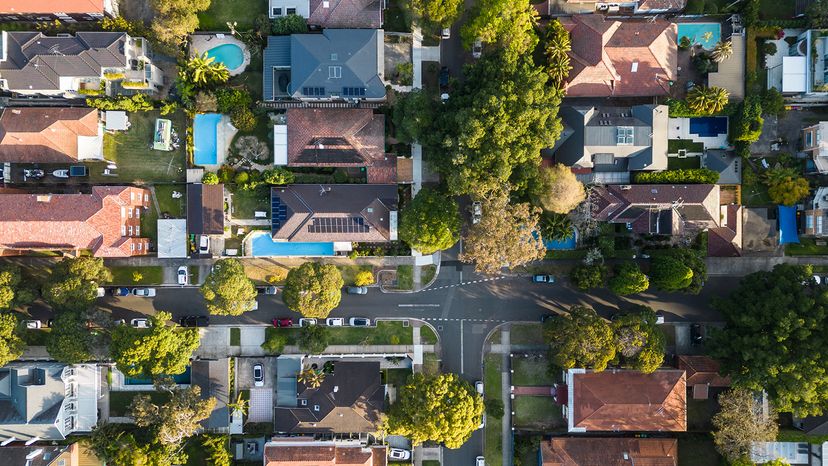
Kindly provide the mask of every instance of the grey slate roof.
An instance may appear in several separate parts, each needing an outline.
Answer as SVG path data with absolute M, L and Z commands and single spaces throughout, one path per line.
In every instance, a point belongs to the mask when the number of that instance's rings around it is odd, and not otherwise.
M 216 397 L 217 402 L 209 418 L 201 422 L 205 429 L 212 430 L 223 430 L 229 428 L 230 416 L 228 405 L 229 397 L 228 385 L 229 381 L 229 360 L 226 358 L 218 360 L 195 360 L 192 364 L 192 384 L 200 387 L 202 398 Z
M 224 188 L 223 184 L 211 185 L 196 183 L 187 184 L 187 231 L 191 234 L 224 234 Z
M 78 32 L 75 36 L 63 37 L 48 37 L 39 32 L 3 32 L 3 38 L 6 49 L 6 59 L 0 63 L 0 78 L 5 79 L 9 90 L 59 90 L 61 77 L 101 77 L 103 68 L 122 68 L 127 66 L 124 50 L 128 34 L 121 32 Z
M 0 409 L 0 437 L 7 438 L 13 436 L 22 439 L 37 437 L 44 439 L 62 439 L 63 435 L 55 425 L 64 399 L 65 384 L 60 377 L 65 365 L 56 363 L 11 363 L 0 369 Z
M 732 151 L 709 149 L 704 157 L 704 167 L 715 171 L 719 173 L 719 180 L 717 184 L 741 184 L 741 158 L 736 156 Z

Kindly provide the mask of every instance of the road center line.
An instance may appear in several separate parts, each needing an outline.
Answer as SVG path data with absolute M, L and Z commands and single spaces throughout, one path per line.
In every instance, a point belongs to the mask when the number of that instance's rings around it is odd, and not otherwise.
M 408 308 L 419 307 L 429 307 L 438 308 L 442 305 L 438 304 L 398 304 L 398 307 L 404 307 Z
M 460 373 L 463 374 L 464 372 L 464 341 L 463 343 L 464 338 L 463 325 L 464 321 L 460 319 L 460 355 L 461 359 L 460 364 L 460 369 L 461 367 Z

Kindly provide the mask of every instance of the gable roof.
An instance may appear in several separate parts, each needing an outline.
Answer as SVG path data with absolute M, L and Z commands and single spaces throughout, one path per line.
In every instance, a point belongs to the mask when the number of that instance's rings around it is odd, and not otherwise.
M 227 404 L 229 400 L 228 386 L 229 382 L 229 358 L 214 360 L 194 360 L 191 365 L 192 385 L 200 386 L 202 399 L 215 398 L 216 404 L 209 417 L 200 423 L 206 429 L 228 429 L 230 421 L 230 413 Z
M 293 439 L 276 439 L 265 444 L 264 453 L 264 466 L 387 466 L 387 451 L 385 446 L 363 447 L 359 445 L 345 444 L 328 441 L 315 441 L 303 438 Z
M 308 18 L 308 24 L 326 29 L 341 29 L 356 28 L 379 29 L 382 25 L 382 2 L 378 0 L 309 0 L 310 14 Z
M 597 373 L 580 369 L 570 369 L 567 375 L 567 384 L 572 395 L 568 402 L 568 419 L 570 432 L 612 431 L 687 431 L 686 409 L 686 378 L 684 370 L 660 370 L 646 375 L 636 371 L 610 370 Z
M 602 15 L 576 15 L 559 20 L 570 33 L 572 45 L 570 54 L 572 69 L 567 80 L 566 93 L 568 97 L 651 96 L 667 95 L 669 91 L 669 82 L 677 76 L 677 25 L 666 20 L 632 20 L 618 21 L 608 20 Z
M 187 231 L 191 234 L 224 234 L 224 184 L 208 185 L 197 183 L 192 183 L 187 185 Z
M 542 441 L 540 447 L 543 466 L 628 466 L 632 464 L 644 466 L 676 466 L 678 454 L 677 439 L 602 438 L 553 438 L 547 441 Z M 625 453 L 629 459 L 624 458 Z
M 91 108 L 55 108 L 7 107 L 0 114 L 0 162 L 25 163 L 73 163 L 79 159 L 79 137 L 99 137 L 98 110 Z
M 719 373 L 720 364 L 715 359 L 702 355 L 679 355 L 677 358 L 677 365 L 678 369 L 686 371 L 687 385 L 692 386 L 698 384 L 708 384 L 713 387 L 729 387 L 731 383 L 730 377 L 721 376 Z
M 385 116 L 380 114 L 374 114 L 371 109 L 357 108 L 303 109 L 293 108 L 287 110 L 288 160 L 289 166 L 366 166 L 384 157 Z

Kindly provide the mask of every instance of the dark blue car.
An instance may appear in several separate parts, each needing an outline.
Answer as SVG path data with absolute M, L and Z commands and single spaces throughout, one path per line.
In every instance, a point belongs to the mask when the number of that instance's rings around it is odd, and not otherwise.
M 114 288 L 112 291 L 112 295 L 115 296 L 129 296 L 130 294 L 130 289 L 125 287 L 117 287 L 119 288 Z

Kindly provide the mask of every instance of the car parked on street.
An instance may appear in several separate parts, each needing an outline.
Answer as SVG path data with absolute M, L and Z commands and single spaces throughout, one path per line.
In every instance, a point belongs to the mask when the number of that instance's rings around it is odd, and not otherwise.
M 293 326 L 293 322 L 291 318 L 285 317 L 281 317 L 283 318 L 276 318 L 272 319 L 272 323 L 274 327 L 281 328 L 291 327 Z
M 484 393 L 484 389 L 483 382 L 481 381 L 476 381 L 475 384 L 475 388 L 477 392 L 481 395 L 485 394 Z
M 131 292 L 132 296 L 145 297 L 156 297 L 156 288 L 133 288 Z
M 349 325 L 355 327 L 370 327 L 371 323 L 370 319 L 366 318 L 358 317 L 353 317 L 349 319 Z
M 264 294 L 269 295 L 276 295 L 278 292 L 278 288 L 275 286 L 266 286 L 264 290 Z
M 397 448 L 389 448 L 388 458 L 394 460 L 407 460 L 411 458 L 411 452 L 408 450 Z
M 114 296 L 129 296 L 131 293 L 129 288 L 125 287 L 118 287 L 111 290 L 111 294 Z
M 209 317 L 205 316 L 188 315 L 180 318 L 179 323 L 182 327 L 205 327 L 209 326 Z
M 441 38 L 444 39 L 450 39 L 451 35 L 451 29 L 449 28 L 443 28 L 441 32 Z
M 368 288 L 365 286 L 350 286 L 346 288 L 346 290 L 347 294 L 358 295 L 364 295 L 368 293 Z
M 555 278 L 553 275 L 543 274 L 536 274 L 532 276 L 532 281 L 536 283 L 555 283 Z
M 39 329 L 43 328 L 42 322 L 39 320 L 24 320 L 25 327 L 28 329 Z
M 325 322 L 327 326 L 337 327 L 341 327 L 345 325 L 345 321 L 344 318 L 327 318 Z
M 478 224 L 482 218 L 482 203 L 479 201 L 474 201 L 472 204 L 472 224 Z
M 185 266 L 180 266 L 177 271 L 177 280 L 179 285 L 184 286 L 188 285 L 189 279 L 188 268 Z
M 264 375 L 263 364 L 258 363 L 253 366 L 253 378 L 255 387 L 264 387 Z
M 139 328 L 144 329 L 149 328 L 151 325 L 149 319 L 145 318 L 135 318 L 130 321 L 130 325 L 135 328 Z
M 299 327 L 304 327 L 313 326 L 317 325 L 317 319 L 313 318 L 300 318 L 298 322 L 299 323 Z
M 475 466 L 485 466 L 485 461 L 483 456 L 477 456 L 475 462 Z
M 473 58 L 478 59 L 482 56 L 482 40 L 481 38 L 477 38 L 474 42 L 472 52 Z
M 448 88 L 449 80 L 450 76 L 449 72 L 449 68 L 445 66 L 440 68 L 439 77 L 439 81 L 438 79 L 440 89 L 444 91 Z

